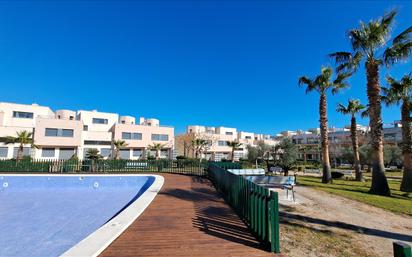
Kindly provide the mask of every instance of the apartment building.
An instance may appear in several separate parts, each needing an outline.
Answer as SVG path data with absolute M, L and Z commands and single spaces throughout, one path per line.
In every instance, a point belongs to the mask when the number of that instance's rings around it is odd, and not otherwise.
M 242 145 L 234 150 L 234 159 L 238 160 L 247 156 L 247 145 L 256 145 L 258 141 L 262 141 L 270 145 L 276 145 L 278 141 L 275 136 L 261 134 L 257 134 L 250 132 L 239 131 L 235 128 L 223 127 L 211 127 L 195 125 L 187 125 L 186 135 L 192 134 L 199 138 L 209 141 L 209 145 L 208 146 L 203 154 L 203 158 L 210 160 L 219 161 L 223 159 L 232 159 L 232 148 L 228 146 L 227 142 L 238 142 Z M 184 150 L 180 147 L 178 150 L 180 154 L 183 154 Z M 195 156 L 192 148 L 191 156 Z M 179 144 L 177 144 L 178 148 L 179 148 Z
M 282 136 L 291 138 L 294 143 L 298 145 L 299 153 L 299 159 L 305 161 L 321 161 L 320 130 L 318 129 L 310 129 L 307 131 L 303 131 L 299 130 L 295 132 L 284 135 Z M 352 147 L 350 127 L 349 125 L 342 128 L 331 127 L 328 132 L 329 146 L 329 150 L 332 161 L 337 159 L 340 156 L 343 149 Z M 394 121 L 393 123 L 384 125 L 383 130 L 384 144 L 398 145 L 402 140 L 401 125 L 399 121 Z M 357 130 L 359 145 L 362 145 L 367 143 L 369 139 L 368 137 L 369 127 L 360 125 L 358 125 Z
M 97 112 L 97 110 L 89 111 L 81 110 L 77 111 L 67 110 L 57 110 L 53 112 L 49 107 L 41 106 L 36 104 L 28 105 L 0 102 L 0 137 L 15 136 L 17 132 L 24 131 L 33 132 L 34 143 L 38 148 L 31 148 L 30 144 L 24 147 L 24 155 L 37 159 L 68 159 L 74 155 L 83 160 L 88 150 L 93 148 L 98 149 L 103 158 L 113 158 L 113 140 L 126 140 L 127 146 L 119 152 L 122 159 L 141 159 L 149 155 L 156 156 L 148 147 L 156 143 L 161 143 L 163 147 L 161 154 L 161 158 L 172 158 L 174 143 L 174 127 L 160 126 L 160 120 L 139 118 L 138 123 L 132 116 L 120 116 L 116 113 Z M 16 158 L 17 154 L 18 144 L 10 144 L 0 143 L 0 158 L 7 159 Z

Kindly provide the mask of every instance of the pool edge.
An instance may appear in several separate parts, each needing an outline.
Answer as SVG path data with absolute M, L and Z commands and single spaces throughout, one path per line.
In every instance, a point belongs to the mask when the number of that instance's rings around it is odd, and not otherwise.
M 86 256 L 97 256 L 102 252 L 117 238 L 141 215 L 154 199 L 164 184 L 164 177 L 159 175 L 147 174 L 106 174 L 102 176 L 150 176 L 155 177 L 155 179 L 151 186 L 137 199 L 124 210 L 111 220 L 88 236 L 68 250 L 61 255 L 63 257 L 73 257 L 77 256 L 81 257 Z

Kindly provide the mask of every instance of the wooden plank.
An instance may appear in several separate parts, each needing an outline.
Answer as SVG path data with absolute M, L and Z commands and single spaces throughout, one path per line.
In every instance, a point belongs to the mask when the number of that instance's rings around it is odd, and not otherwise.
M 214 256 L 283 256 L 272 254 L 262 247 L 251 234 L 246 226 L 226 203 L 221 198 L 207 179 L 191 176 L 171 174 L 158 174 L 165 177 L 165 183 L 160 193 L 139 218 L 118 238 L 100 255 L 104 257 L 113 256 L 119 257 L 126 256 L 177 256 Z

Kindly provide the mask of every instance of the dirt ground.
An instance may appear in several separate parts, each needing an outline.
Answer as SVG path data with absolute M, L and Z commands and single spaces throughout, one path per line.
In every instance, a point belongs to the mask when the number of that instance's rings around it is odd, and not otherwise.
M 362 203 L 306 187 L 296 187 L 296 202 L 286 199 L 286 191 L 279 190 L 280 209 L 281 229 L 281 241 L 282 251 L 291 257 L 300 257 L 304 256 L 315 257 L 392 257 L 393 253 L 392 242 L 401 241 L 412 244 L 412 217 L 405 215 L 396 214 Z

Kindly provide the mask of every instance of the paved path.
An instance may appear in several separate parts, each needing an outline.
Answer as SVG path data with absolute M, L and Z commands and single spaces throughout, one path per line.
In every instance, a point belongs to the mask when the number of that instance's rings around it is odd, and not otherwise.
M 100 255 L 117 257 L 126 256 L 153 256 L 164 257 L 180 256 L 184 257 L 197 256 L 225 257 L 234 256 L 276 256 L 263 249 L 250 233 L 245 225 L 224 201 L 219 196 L 208 180 L 197 177 L 169 174 L 159 174 L 165 177 L 165 183 L 160 193 L 139 218 L 118 238 Z

